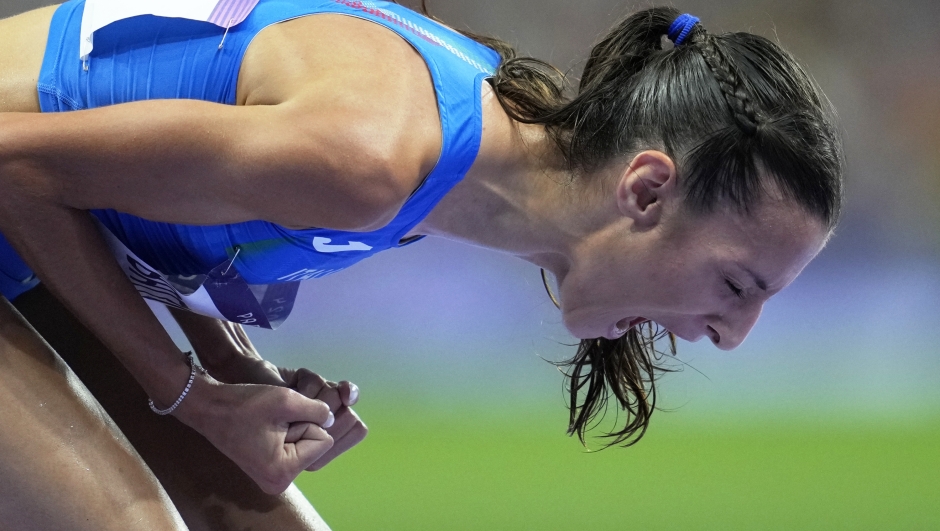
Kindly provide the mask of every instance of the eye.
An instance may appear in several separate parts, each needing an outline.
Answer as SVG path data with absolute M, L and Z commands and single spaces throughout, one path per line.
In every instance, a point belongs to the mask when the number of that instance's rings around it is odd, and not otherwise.
M 736 297 L 740 298 L 744 298 L 744 291 L 740 288 L 735 285 L 730 279 L 725 279 L 726 284 L 730 290 Z

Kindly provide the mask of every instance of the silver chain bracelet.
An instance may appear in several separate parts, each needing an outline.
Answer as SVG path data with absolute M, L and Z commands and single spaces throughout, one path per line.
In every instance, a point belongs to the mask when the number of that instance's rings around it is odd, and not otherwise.
M 181 394 L 171 406 L 165 409 L 158 409 L 155 405 L 152 399 L 148 399 L 149 408 L 155 413 L 159 415 L 167 415 L 173 412 L 181 403 L 187 395 L 191 388 L 196 376 L 197 370 L 202 374 L 206 374 L 207 371 L 202 367 L 195 363 L 192 352 L 186 352 L 185 354 L 190 365 L 191 371 L 187 384 Z

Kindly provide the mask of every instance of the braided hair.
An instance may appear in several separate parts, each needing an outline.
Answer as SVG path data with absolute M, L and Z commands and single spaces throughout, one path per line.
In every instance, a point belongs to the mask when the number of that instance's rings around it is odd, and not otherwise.
M 746 214 L 773 189 L 833 230 L 838 221 L 842 203 L 843 153 L 833 109 L 816 84 L 790 54 L 771 41 L 749 33 L 708 34 L 698 20 L 670 7 L 655 7 L 632 14 L 615 25 L 591 50 L 575 94 L 569 98 L 566 76 L 548 63 L 528 57 L 516 57 L 513 48 L 500 40 L 464 33 L 498 51 L 503 59 L 490 82 L 505 112 L 518 122 L 543 125 L 576 178 L 588 178 L 617 159 L 649 148 L 663 151 L 673 159 L 686 205 L 696 214 L 729 207 Z M 657 347 L 659 340 L 669 338 L 668 353 L 675 353 L 674 337 L 650 323 L 615 340 L 601 338 L 581 341 L 575 356 L 565 362 L 570 413 L 569 432 L 583 440 L 612 395 L 627 417 L 622 428 L 607 434 L 610 444 L 634 444 L 646 431 L 656 402 L 655 376 L 669 368 L 662 362 L 667 353 Z M 663 43 L 667 34 L 676 45 Z
M 702 56 L 715 78 L 738 126 L 748 135 L 753 136 L 757 134 L 760 121 L 757 108 L 750 98 L 733 70 L 729 68 L 727 60 L 722 57 L 719 48 L 715 47 L 714 37 L 705 34 L 701 39 L 701 50 Z

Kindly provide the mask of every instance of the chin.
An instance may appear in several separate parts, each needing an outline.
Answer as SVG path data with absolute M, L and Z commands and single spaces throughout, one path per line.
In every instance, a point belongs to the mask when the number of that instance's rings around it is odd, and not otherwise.
M 579 325 L 569 326 L 566 322 L 565 326 L 569 333 L 579 340 L 589 340 L 603 338 L 614 340 L 621 336 L 611 337 L 610 329 L 601 329 L 595 326 L 585 325 L 577 326 Z
M 600 319 L 595 319 L 591 322 L 586 320 L 578 321 L 575 314 L 574 318 L 569 318 L 569 315 L 563 314 L 563 323 L 569 333 L 578 339 L 583 340 L 588 340 L 602 338 L 610 340 L 616 340 L 623 336 L 626 332 L 640 324 L 647 321 L 647 319 L 630 317 L 614 322 L 598 322 Z M 620 333 L 617 333 L 618 325 L 623 326 L 626 330 L 621 329 Z

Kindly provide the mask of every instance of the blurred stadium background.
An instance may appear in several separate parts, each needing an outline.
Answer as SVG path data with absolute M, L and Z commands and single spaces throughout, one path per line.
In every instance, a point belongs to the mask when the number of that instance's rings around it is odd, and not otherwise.
M 332 379 L 351 379 L 363 388 L 359 412 L 372 431 L 364 443 L 321 472 L 303 475 L 298 482 L 334 529 L 863 529 L 940 530 L 940 207 L 940 3 L 930 0 L 685 0 L 675 5 L 700 17 L 710 32 L 749 30 L 780 42 L 804 62 L 839 110 L 848 158 L 848 209 L 833 242 L 790 288 L 773 299 L 748 340 L 736 352 L 720 352 L 704 342 L 678 345 L 685 370 L 661 379 L 661 407 L 646 438 L 634 448 L 589 453 L 563 434 L 567 421 L 560 374 L 541 358 L 560 360 L 574 352 L 558 315 L 542 291 L 537 269 L 512 258 L 442 241 L 429 241 L 381 256 L 336 275 L 305 284 L 295 315 L 276 332 L 251 333 L 263 354 L 281 365 L 308 367 Z M 644 5 L 618 1 L 506 0 L 430 0 L 431 12 L 452 25 L 508 39 L 523 53 L 549 60 L 576 76 L 590 45 L 622 15 Z M 2 0 L 0 17 L 48 4 L 37 0 Z

